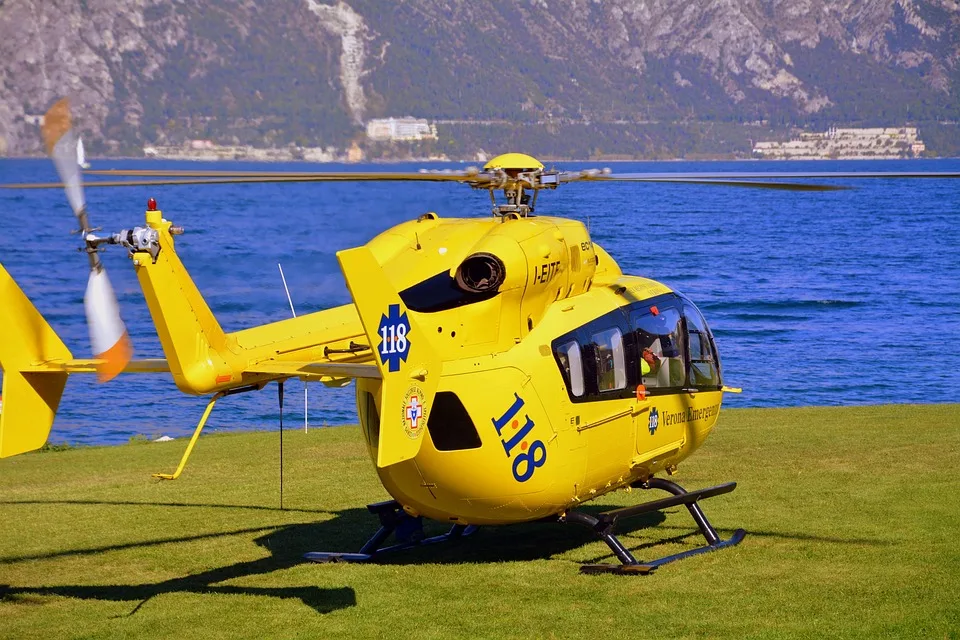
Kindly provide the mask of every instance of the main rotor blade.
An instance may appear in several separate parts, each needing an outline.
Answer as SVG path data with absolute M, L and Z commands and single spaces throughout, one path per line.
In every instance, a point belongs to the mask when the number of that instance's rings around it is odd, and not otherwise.
M 229 176 L 229 171 L 227 176 L 220 177 L 172 179 L 88 181 L 85 186 L 89 188 L 102 187 L 192 185 L 282 183 L 336 182 L 396 180 L 437 181 L 453 181 L 469 183 L 473 186 L 495 186 L 498 179 L 486 176 L 456 177 L 428 174 L 413 174 L 418 177 L 373 177 L 369 174 L 359 178 L 332 176 L 281 174 L 262 176 Z M 823 191 L 848 189 L 851 187 L 813 184 L 771 182 L 752 180 L 732 180 L 719 178 L 663 177 L 634 177 L 624 178 L 617 176 L 573 176 L 569 179 L 560 178 L 562 182 L 579 182 L 618 181 L 705 184 L 800 191 Z M 1 185 L 0 188 L 17 189 L 43 189 L 64 187 L 63 183 L 22 183 Z
M 760 172 L 750 172 L 634 173 L 614 174 L 596 170 L 587 170 L 577 173 L 560 173 L 559 182 L 610 182 L 615 181 L 717 185 L 795 191 L 822 191 L 845 190 L 853 187 L 848 186 L 816 184 L 792 182 L 778 182 L 778 180 L 845 179 L 876 178 L 896 179 L 935 178 L 947 179 L 960 178 L 960 173 L 956 172 Z
M 751 180 L 736 180 L 716 178 L 622 178 L 614 176 L 599 176 L 582 179 L 590 182 L 607 181 L 691 184 L 714 185 L 778 190 L 795 191 L 835 191 L 851 189 L 853 187 L 846 186 L 800 183 Z
M 173 185 L 227 184 L 256 183 L 378 181 L 414 181 L 467 183 L 475 187 L 495 184 L 502 180 L 502 176 L 481 173 L 470 169 L 463 171 L 449 171 L 445 170 L 412 172 L 296 172 L 158 170 L 106 170 L 88 171 L 87 174 L 101 176 L 158 178 L 149 180 L 107 180 L 86 182 L 87 187 L 148 186 Z M 43 189 L 64 186 L 60 183 L 22 183 L 1 185 L 2 188 L 21 189 Z
M 560 179 L 565 182 L 614 180 L 631 181 L 658 181 L 719 180 L 745 181 L 775 179 L 895 178 L 960 178 L 960 172 L 866 172 L 862 171 L 777 172 L 644 172 L 614 174 L 604 170 L 588 169 L 578 172 L 560 172 Z M 394 180 L 463 181 L 468 182 L 493 178 L 475 169 L 458 171 L 438 170 L 411 172 L 285 172 L 208 170 L 204 171 L 186 170 L 136 170 L 111 169 L 84 171 L 88 175 L 139 177 L 228 178 L 311 178 L 319 180 Z
M 960 178 L 960 172 L 889 171 L 836 171 L 802 172 L 694 172 L 625 173 L 621 174 L 605 173 L 607 174 L 587 172 L 579 174 L 570 173 L 577 180 L 605 180 L 648 181 L 665 179 L 676 180 L 739 180 L 788 179 L 835 179 L 884 178 L 890 179 L 909 178 L 943 178 L 947 179 Z
M 319 180 L 354 180 L 358 181 L 375 180 L 400 181 L 407 180 L 446 181 L 470 181 L 482 176 L 478 170 L 423 170 L 412 172 L 331 171 L 309 172 L 265 171 L 189 170 L 108 169 L 106 170 L 87 170 L 85 174 L 118 177 L 158 177 L 211 178 L 215 177 L 230 178 L 311 178 Z
M 224 184 L 263 183 L 298 183 L 321 182 L 375 181 L 384 180 L 452 181 L 469 183 L 479 185 L 493 182 L 485 177 L 476 178 L 452 177 L 438 175 L 426 174 L 418 177 L 371 177 L 349 178 L 334 176 L 326 176 L 306 175 L 302 176 L 282 175 L 259 177 L 220 177 L 176 179 L 87 181 L 85 186 L 89 188 L 102 187 L 181 185 Z M 0 185 L 0 188 L 15 189 L 43 189 L 63 187 L 64 183 L 21 183 Z

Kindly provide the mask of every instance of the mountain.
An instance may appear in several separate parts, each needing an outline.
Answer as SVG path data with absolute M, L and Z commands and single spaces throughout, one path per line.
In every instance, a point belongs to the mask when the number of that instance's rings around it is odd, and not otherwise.
M 749 153 L 749 140 L 786 135 L 796 128 L 917 124 L 931 149 L 946 153 L 960 150 L 955 121 L 960 120 L 960 4 L 952 0 L 710 0 L 693 3 L 662 0 L 519 0 L 515 2 L 448 0 L 275 0 L 263 3 L 241 0 L 0 0 L 0 154 L 40 153 L 35 120 L 59 96 L 68 95 L 91 154 L 140 154 L 144 144 L 177 144 L 197 137 L 225 144 L 328 146 L 343 148 L 356 141 L 376 156 L 401 155 L 411 150 L 365 141 L 363 123 L 371 118 L 409 115 L 437 122 L 440 140 L 421 144 L 417 151 L 467 157 L 479 150 L 519 149 L 548 156 L 662 157 Z

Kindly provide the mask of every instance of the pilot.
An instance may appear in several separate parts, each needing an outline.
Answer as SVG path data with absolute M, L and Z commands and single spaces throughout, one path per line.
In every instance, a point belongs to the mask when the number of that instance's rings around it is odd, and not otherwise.
M 661 359 L 648 348 L 642 350 L 642 356 L 640 364 L 642 376 L 656 375 L 661 366 Z
M 657 351 L 661 351 L 662 344 L 660 341 L 662 337 L 656 334 L 650 333 L 641 328 L 637 330 L 637 337 L 642 346 L 640 365 L 642 376 L 657 375 L 661 367 L 661 356 L 654 352 L 655 346 Z

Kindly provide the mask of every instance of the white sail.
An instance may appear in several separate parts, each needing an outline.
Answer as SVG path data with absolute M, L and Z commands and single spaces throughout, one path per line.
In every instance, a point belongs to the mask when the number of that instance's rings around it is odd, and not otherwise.
M 77 161 L 80 167 L 85 169 L 90 167 L 90 164 L 86 161 L 83 143 L 82 138 L 78 137 L 77 144 Z

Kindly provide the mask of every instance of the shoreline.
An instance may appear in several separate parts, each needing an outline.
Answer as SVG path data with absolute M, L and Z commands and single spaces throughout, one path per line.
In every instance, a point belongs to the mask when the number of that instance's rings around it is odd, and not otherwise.
M 477 160 L 442 160 L 425 158 L 397 159 L 372 159 L 355 162 L 340 160 L 325 161 L 294 159 L 178 157 L 116 156 L 86 156 L 87 163 L 119 161 L 180 162 L 211 163 L 290 164 L 343 165 L 392 165 L 418 163 L 445 164 L 482 164 Z M 596 159 L 555 158 L 548 156 L 536 156 L 540 161 L 546 163 L 566 162 L 575 163 L 612 163 L 625 164 L 648 163 L 701 162 L 751 162 L 768 163 L 803 162 L 922 161 L 955 160 L 960 156 L 901 157 L 886 156 L 882 157 L 843 157 L 839 158 L 819 157 L 786 158 L 744 157 L 717 157 L 679 158 Z M 0 161 L 11 160 L 50 160 L 47 155 L 14 155 L 0 156 Z

